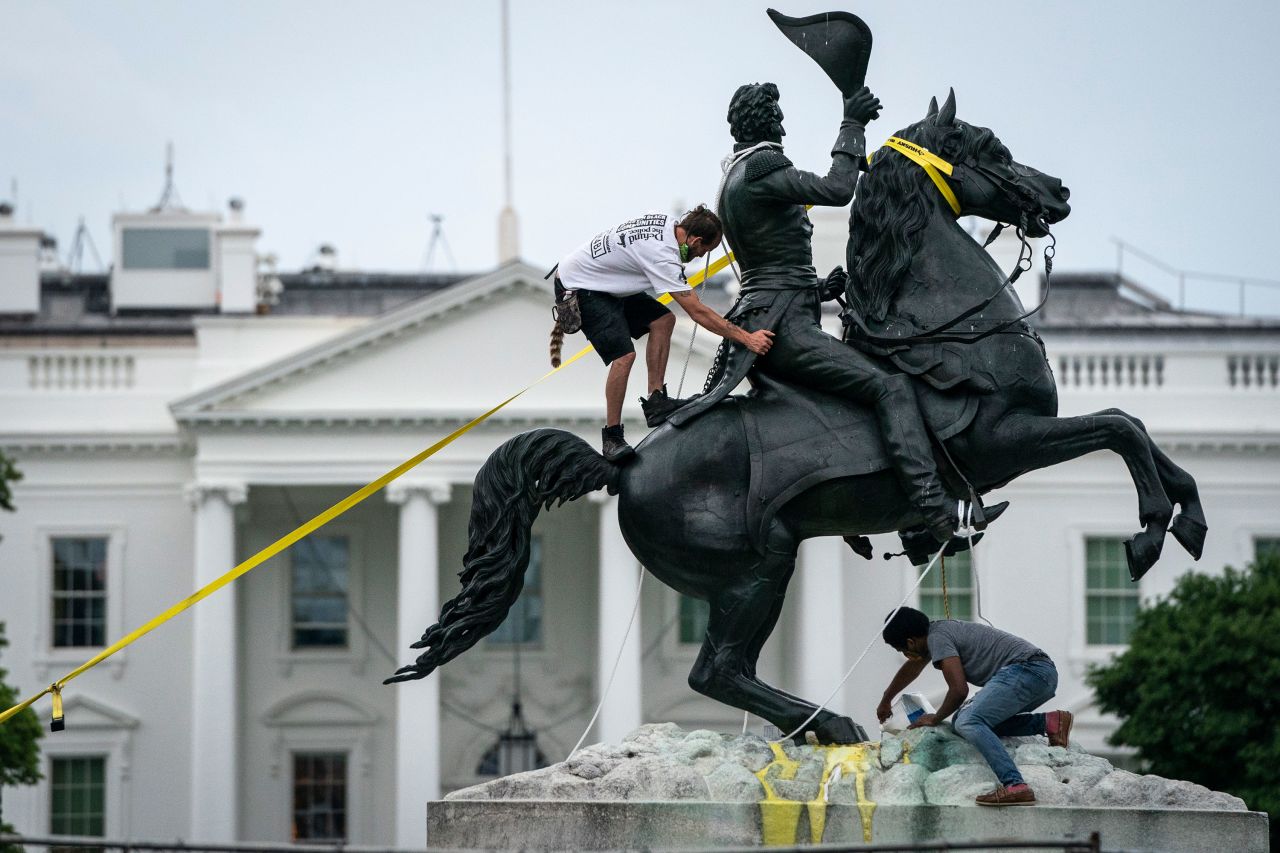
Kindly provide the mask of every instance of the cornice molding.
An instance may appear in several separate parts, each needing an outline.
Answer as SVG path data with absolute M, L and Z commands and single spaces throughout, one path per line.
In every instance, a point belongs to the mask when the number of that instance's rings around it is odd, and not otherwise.
M 176 433 L 125 433 L 111 434 L 44 433 L 0 435 L 0 448 L 7 452 L 27 454 L 92 454 L 109 453 L 118 454 L 141 453 L 152 455 L 190 456 L 194 451 L 194 445 L 189 437 Z
M 415 428 L 434 426 L 454 428 L 466 423 L 483 413 L 482 406 L 471 408 L 453 408 L 429 410 L 346 411 L 340 410 L 307 410 L 291 411 L 269 410 L 223 410 L 185 413 L 180 419 L 183 424 L 197 433 L 225 428 L 257 427 L 324 428 L 342 427 Z M 575 427 L 585 425 L 598 425 L 602 419 L 602 406 L 537 410 L 521 409 L 504 409 L 489 417 L 486 423 L 514 425 Z M 637 416 L 627 421 L 638 425 L 643 420 Z

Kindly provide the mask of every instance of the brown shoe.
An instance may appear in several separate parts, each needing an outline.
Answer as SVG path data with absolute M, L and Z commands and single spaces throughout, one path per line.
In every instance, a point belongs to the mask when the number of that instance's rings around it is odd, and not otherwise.
M 1049 746 L 1065 747 L 1069 746 L 1069 737 L 1074 717 L 1071 712 L 1063 710 L 1057 710 L 1046 715 L 1046 728 L 1051 730 L 1047 732 Z
M 1006 806 L 1036 806 L 1036 798 L 1031 788 L 1024 783 L 1007 787 L 999 785 L 992 792 L 976 797 L 975 801 L 976 805 L 1001 807 Z

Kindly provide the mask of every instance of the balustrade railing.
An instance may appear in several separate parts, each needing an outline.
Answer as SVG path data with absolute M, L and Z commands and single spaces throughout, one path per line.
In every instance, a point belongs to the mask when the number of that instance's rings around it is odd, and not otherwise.
M 1107 388 L 1158 388 L 1164 385 L 1165 360 L 1163 355 L 1153 354 L 1068 354 L 1059 357 L 1059 370 L 1056 379 L 1060 387 L 1076 389 Z
M 1275 389 L 1280 386 L 1280 352 L 1270 354 L 1253 354 L 1229 355 L 1226 360 L 1227 372 L 1227 383 L 1231 388 L 1246 389 Z
M 135 361 L 133 355 L 100 353 L 51 353 L 28 356 L 28 386 L 34 390 L 81 390 L 86 391 L 123 389 L 132 388 L 135 382 Z

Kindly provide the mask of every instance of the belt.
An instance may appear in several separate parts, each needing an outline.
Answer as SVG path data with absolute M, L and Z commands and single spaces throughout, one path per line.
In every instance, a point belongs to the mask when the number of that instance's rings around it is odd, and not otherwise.
M 785 267 L 760 267 L 744 271 L 742 279 L 742 287 L 740 292 L 801 290 L 817 288 L 819 283 L 814 266 L 787 266 Z

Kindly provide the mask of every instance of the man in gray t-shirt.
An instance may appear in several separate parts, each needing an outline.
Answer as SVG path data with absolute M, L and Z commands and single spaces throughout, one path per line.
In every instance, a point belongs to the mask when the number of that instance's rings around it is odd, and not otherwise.
M 1067 747 L 1073 719 L 1071 712 L 1061 710 L 1044 713 L 1028 713 L 1053 697 L 1057 684 L 1056 666 L 1045 652 L 1022 638 L 987 625 L 953 620 L 930 621 L 922 611 L 902 606 L 887 619 L 882 635 L 885 642 L 908 657 L 883 695 L 876 712 L 881 723 L 891 715 L 891 700 L 918 677 L 928 663 L 942 671 L 949 690 L 937 712 L 918 717 L 910 727 L 936 726 L 954 712 L 953 729 L 983 754 L 1000 782 L 995 791 L 976 797 L 976 804 L 988 806 L 1035 805 L 1035 798 L 999 737 L 1047 734 L 1050 746 Z M 970 684 L 984 687 L 976 696 L 966 701 Z

